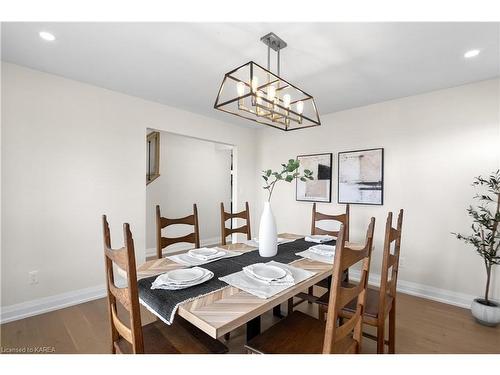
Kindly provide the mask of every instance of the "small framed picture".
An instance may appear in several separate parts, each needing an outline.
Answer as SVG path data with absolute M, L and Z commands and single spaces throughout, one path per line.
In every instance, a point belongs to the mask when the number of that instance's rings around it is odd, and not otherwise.
M 338 157 L 338 203 L 347 204 L 383 205 L 383 182 L 384 148 L 371 149 L 343 152 L 339 152 Z
M 331 188 L 332 166 L 332 153 L 325 153 L 323 154 L 301 155 L 297 156 L 297 159 L 300 163 L 299 171 L 303 172 L 306 168 L 307 169 L 313 172 L 313 180 L 301 181 L 297 178 L 296 183 L 296 201 L 321 202 L 331 202 Z

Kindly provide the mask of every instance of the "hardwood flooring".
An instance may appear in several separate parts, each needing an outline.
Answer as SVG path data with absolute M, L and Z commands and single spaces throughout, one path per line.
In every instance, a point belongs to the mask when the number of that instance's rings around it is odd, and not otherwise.
M 479 325 L 472 318 L 469 310 L 399 293 L 397 308 L 396 353 L 500 353 L 500 327 L 492 328 Z M 110 345 L 108 316 L 104 299 L 100 299 L 67 308 L 1 325 L 0 330 L 0 344 L 2 353 L 15 352 L 76 353 L 109 353 Z M 244 353 L 243 347 L 245 340 L 245 328 L 242 327 L 232 332 L 229 342 L 222 341 L 229 347 L 230 353 Z M 363 353 L 376 353 L 376 343 L 368 339 L 363 339 Z M 268 312 L 262 318 L 262 329 L 269 327 L 278 319 Z M 316 306 L 303 303 L 296 308 L 317 317 Z M 154 317 L 143 309 L 143 325 L 153 321 Z M 286 314 L 286 308 L 284 303 L 281 307 Z M 366 332 L 371 332 L 370 327 L 365 327 Z

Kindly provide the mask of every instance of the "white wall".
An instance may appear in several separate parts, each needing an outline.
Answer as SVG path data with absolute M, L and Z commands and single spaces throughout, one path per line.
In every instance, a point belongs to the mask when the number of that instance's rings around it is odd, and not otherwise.
M 491 172 L 500 167 L 499 80 L 491 80 L 349 110 L 323 116 L 321 127 L 281 134 L 273 129 L 259 131 L 259 170 L 279 167 L 280 163 L 301 154 L 329 152 L 334 153 L 333 172 L 332 201 L 337 202 L 337 152 L 378 147 L 385 148 L 384 206 L 352 206 L 351 239 L 361 239 L 370 216 L 376 216 L 376 238 L 372 272 L 378 275 L 380 268 L 383 233 L 387 212 L 405 208 L 402 248 L 405 266 L 400 271 L 400 281 L 434 292 L 433 288 L 459 294 L 481 295 L 484 291 L 485 274 L 482 260 L 472 248 L 455 239 L 449 232 L 462 231 L 467 233 L 471 223 L 465 211 L 474 193 L 471 183 L 474 176 Z M 295 184 L 283 184 L 276 188 L 272 203 L 279 231 L 306 233 L 310 231 L 311 203 L 295 202 Z M 341 212 L 345 206 L 333 204 L 319 204 L 319 210 L 326 212 Z M 492 283 L 493 295 L 500 299 L 499 272 L 498 266 Z
M 2 64 L 2 274 L 2 318 L 24 311 L 28 314 L 43 303 L 53 306 L 68 300 L 74 301 L 79 292 L 95 295 L 103 292 L 104 272 L 100 214 L 107 213 L 110 222 L 114 246 L 121 246 L 121 223 L 129 222 L 133 231 L 138 259 L 144 259 L 145 246 L 146 200 L 145 171 L 146 160 L 145 141 L 146 127 L 236 145 L 237 190 L 235 200 L 253 202 L 255 191 L 255 131 L 104 89 L 7 63 Z M 39 270 L 39 284 L 29 286 L 28 271 Z
M 146 220 L 147 248 L 156 254 L 156 204 L 160 205 L 162 217 L 179 218 L 192 214 L 192 204 L 197 203 L 198 212 L 200 239 L 202 244 L 211 244 L 220 242 L 220 202 L 224 202 L 226 211 L 230 210 L 231 192 L 231 149 L 220 144 L 160 131 L 160 176 L 147 186 L 146 201 Z M 164 236 L 175 237 L 185 235 L 193 231 L 193 226 L 175 225 L 162 230 Z M 169 250 L 172 246 L 164 250 Z
M 139 260 L 143 259 L 146 245 L 145 133 L 150 128 L 235 145 L 235 156 L 238 211 L 246 199 L 251 203 L 254 233 L 258 228 L 257 223 L 263 197 L 258 171 L 264 168 L 278 168 L 281 162 L 299 154 L 329 152 L 335 153 L 333 196 L 336 200 L 336 152 L 371 147 L 385 147 L 385 204 L 381 207 L 352 206 L 352 239 L 360 238 L 369 216 L 377 217 L 376 244 L 372 272 L 377 273 L 380 265 L 381 235 L 387 210 L 406 209 L 402 249 L 406 266 L 401 271 L 399 282 L 463 294 L 479 295 L 483 292 L 485 276 L 481 260 L 472 249 L 453 238 L 451 231 L 467 231 L 470 223 L 464 209 L 472 200 L 473 190 L 470 185 L 472 177 L 499 168 L 499 81 L 492 80 L 322 116 L 321 128 L 285 133 L 270 129 L 255 131 L 144 100 L 7 63 L 2 63 L 2 233 L 1 244 L 2 320 L 49 309 L 102 295 L 104 276 L 100 215 L 106 212 L 110 220 L 114 245 L 121 245 L 121 223 L 127 221 L 132 225 Z M 291 184 L 276 187 L 273 205 L 280 231 L 304 233 L 309 232 L 310 204 L 294 202 L 295 186 Z M 39 270 L 39 284 L 29 286 L 28 271 Z M 334 203 L 319 205 L 326 212 L 335 212 L 344 208 Z M 494 297 L 499 298 L 498 268 L 492 285 Z

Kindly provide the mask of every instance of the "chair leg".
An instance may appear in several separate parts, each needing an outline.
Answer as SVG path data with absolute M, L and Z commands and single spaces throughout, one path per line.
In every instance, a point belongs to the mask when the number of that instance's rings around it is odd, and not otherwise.
M 389 313 L 389 354 L 395 354 L 395 331 L 396 311 L 396 306 L 395 301 L 394 299 Z
M 288 299 L 287 308 L 287 315 L 289 315 L 293 313 L 293 297 Z
M 380 322 L 377 328 L 377 354 L 384 354 L 385 352 L 384 344 L 385 334 L 385 322 L 382 322 L 381 324 Z
M 312 285 L 311 287 L 308 288 L 308 294 L 312 296 L 313 294 L 314 289 Z M 310 301 L 308 301 L 308 304 L 312 304 L 312 302 Z

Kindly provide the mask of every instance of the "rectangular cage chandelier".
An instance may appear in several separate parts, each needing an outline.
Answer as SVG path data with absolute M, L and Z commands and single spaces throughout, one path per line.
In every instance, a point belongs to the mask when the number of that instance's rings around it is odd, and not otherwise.
M 274 33 L 269 33 L 260 39 L 268 46 L 267 69 L 256 63 L 251 61 L 225 74 L 214 105 L 215 109 L 225 112 L 285 131 L 297 130 L 321 125 L 319 116 L 314 99 L 312 96 L 280 77 L 280 50 L 288 45 Z M 270 69 L 270 60 L 271 48 L 277 53 L 277 74 L 272 73 Z

